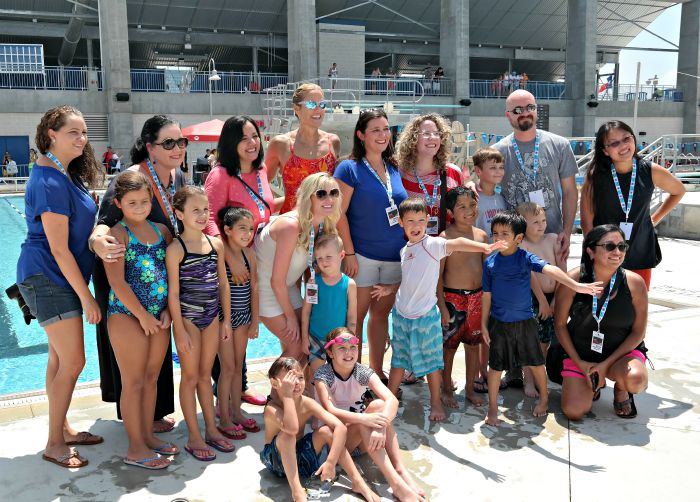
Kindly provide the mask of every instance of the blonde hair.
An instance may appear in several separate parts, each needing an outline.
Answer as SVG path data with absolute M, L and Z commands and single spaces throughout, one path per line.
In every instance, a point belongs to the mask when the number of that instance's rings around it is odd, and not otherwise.
M 545 209 L 539 205 L 533 202 L 524 202 L 517 206 L 516 211 L 519 214 L 524 217 L 529 216 L 536 216 L 545 213 Z
M 429 113 L 419 116 L 408 122 L 400 134 L 397 147 L 397 159 L 400 169 L 406 171 L 415 167 L 417 154 L 416 148 L 420 131 L 420 127 L 423 122 L 431 121 L 435 124 L 440 135 L 440 147 L 433 159 L 433 165 L 439 171 L 445 169 L 452 146 L 451 134 L 451 130 L 446 120 L 441 115 Z
M 300 232 L 297 243 L 297 246 L 308 250 L 309 244 L 309 236 L 312 226 L 312 219 L 313 217 L 311 196 L 319 189 L 324 188 L 328 190 L 335 188 L 339 188 L 336 180 L 329 174 L 325 172 L 318 172 L 310 175 L 303 180 L 296 193 L 296 198 L 297 202 L 296 206 L 300 227 Z M 323 223 L 324 227 L 324 233 L 337 233 L 336 228 L 336 224 L 340 217 L 341 197 L 339 197 L 335 203 L 335 207 L 332 214 L 325 218 Z
M 316 90 L 320 90 L 323 94 L 323 89 L 319 85 L 312 83 L 303 83 L 296 88 L 292 96 L 292 105 L 301 105 L 305 99 L 306 95 L 310 92 Z
M 317 240 L 315 245 L 315 249 L 318 250 L 325 247 L 333 247 L 336 251 L 340 253 L 343 249 L 343 242 L 341 238 L 338 234 L 332 233 L 328 233 L 324 232 Z

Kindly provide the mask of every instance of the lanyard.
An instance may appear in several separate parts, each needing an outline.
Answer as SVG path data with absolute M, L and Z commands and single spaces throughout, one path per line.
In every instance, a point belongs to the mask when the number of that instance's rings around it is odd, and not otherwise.
M 362 158 L 363 162 L 366 167 L 372 174 L 382 186 L 386 192 L 391 206 L 395 206 L 393 198 L 393 192 L 390 178 L 390 174 L 385 161 L 384 164 L 386 175 L 386 184 L 383 182 L 375 170 L 370 165 L 366 158 Z
M 175 192 L 174 182 L 170 184 L 171 199 L 169 200 L 166 196 L 164 189 L 159 179 L 156 174 L 150 159 L 147 159 L 147 164 L 151 178 L 157 188 L 167 214 L 172 224 L 175 235 L 179 235 L 177 220 L 171 207 L 170 202 Z
M 539 167 L 539 160 L 540 138 L 540 132 L 536 130 L 536 136 L 534 148 L 533 152 L 532 179 L 532 183 L 534 184 L 536 179 Z M 511 140 L 515 155 L 518 162 L 520 166 L 522 171 L 525 172 L 525 164 L 522 157 L 521 153 L 514 136 Z
M 433 191 L 432 198 L 429 198 L 427 189 L 424 183 L 414 168 L 414 173 L 418 181 L 420 187 L 423 192 L 426 202 L 431 210 L 435 206 L 437 199 L 438 194 L 438 190 L 441 185 L 441 181 L 438 176 L 437 182 L 433 185 Z
M 257 206 L 260 216 L 261 220 L 265 220 L 265 206 L 262 201 L 264 198 L 264 194 L 260 176 L 259 172 L 256 172 L 257 183 L 258 191 L 260 198 L 256 197 L 255 193 L 244 183 L 244 187 Z
M 615 271 L 610 280 L 608 294 L 600 310 L 600 314 L 597 315 L 598 308 L 597 307 L 598 303 L 598 299 L 596 295 L 593 295 L 592 304 L 592 316 L 597 323 L 598 327 L 598 332 L 600 332 L 600 325 L 605 315 L 615 282 L 617 273 L 617 271 Z
M 308 259 L 307 261 L 310 272 L 310 282 L 313 283 L 315 282 L 315 271 L 313 267 L 313 262 L 315 239 L 315 233 L 312 225 L 311 227 L 309 240 Z M 321 222 L 319 226 L 319 230 L 318 234 L 321 235 L 323 232 L 323 222 Z
M 621 188 L 614 164 L 612 167 L 611 172 L 622 210 L 625 214 L 625 222 L 627 222 L 631 208 L 636 181 L 637 171 L 637 166 L 636 159 L 633 159 L 633 164 L 631 178 L 627 203 L 625 203 Z
M 55 155 L 50 152 L 47 151 L 45 155 L 45 156 L 55 164 L 63 175 L 68 176 L 68 175 L 65 169 L 62 164 L 57 158 Z

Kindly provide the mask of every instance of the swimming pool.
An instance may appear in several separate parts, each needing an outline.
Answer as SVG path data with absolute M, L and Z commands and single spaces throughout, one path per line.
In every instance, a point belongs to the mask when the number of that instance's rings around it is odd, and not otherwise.
M 16 281 L 16 265 L 20 252 L 20 247 L 26 236 L 26 225 L 23 217 L 24 209 L 24 196 L 0 197 L 0 234 L 4 243 L 0 267 L 0 396 L 45 389 L 45 371 L 48 355 L 48 347 L 45 333 L 34 320 L 28 327 L 24 321 L 16 302 L 8 299 L 3 291 Z M 95 326 L 84 323 L 86 365 L 78 380 L 79 383 L 99 380 L 99 369 L 96 343 Z M 249 342 L 247 354 L 247 359 L 278 356 L 281 351 L 278 339 L 261 324 L 259 337 Z M 179 364 L 174 361 L 174 367 L 179 368 Z

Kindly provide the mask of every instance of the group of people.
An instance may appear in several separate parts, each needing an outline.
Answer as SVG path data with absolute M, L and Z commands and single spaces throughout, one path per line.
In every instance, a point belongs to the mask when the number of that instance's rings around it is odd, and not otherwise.
M 654 227 L 681 199 L 684 187 L 666 169 L 637 157 L 635 133 L 624 123 L 610 120 L 597 131 L 595 156 L 588 167 L 581 203 L 581 222 L 585 235 L 581 266 L 567 272 L 565 267 L 578 201 L 575 160 L 567 139 L 535 128 L 537 109 L 533 95 L 521 89 L 506 99 L 506 116 L 514 133 L 474 155 L 475 184 L 469 173 L 448 162 L 451 130 L 443 117 L 430 113 L 413 119 L 403 128 L 395 150 L 387 116 L 382 109 L 362 110 L 356 123 L 350 156 L 340 162 L 340 138 L 321 129 L 327 104 L 320 86 L 302 83 L 291 98 L 299 128 L 273 138 L 264 153 L 259 127 L 251 117 L 233 116 L 223 126 L 214 165 L 202 189 L 186 185 L 180 169 L 188 143 L 178 123 L 160 114 L 147 120 L 131 151 L 131 167 L 112 180 L 100 203 L 88 192 L 100 176 L 81 113 L 68 105 L 48 110 L 37 128 L 36 144 L 41 153 L 26 189 L 27 237 L 16 269 L 19 291 L 49 338 L 46 386 L 50 407 L 49 436 L 43 459 L 65 467 L 81 467 L 89 462 L 70 445 L 102 443 L 102 437 L 73 429 L 66 418 L 74 385 L 84 363 L 83 318 L 97 326 L 103 399 L 116 402 L 128 439 L 125 463 L 149 469 L 165 469 L 181 448 L 156 436 L 173 428 L 174 392 L 170 333 L 172 329 L 181 367 L 179 397 L 189 436 L 184 449 L 200 462 L 234 450 L 234 442 L 264 428 L 265 444 L 259 458 L 270 472 L 287 478 L 294 500 L 306 500 L 301 479 L 314 475 L 328 481 L 339 462 L 352 481 L 353 489 L 369 500 L 378 500 L 355 468 L 351 453 L 368 452 L 400 500 L 423 500 L 424 493 L 403 465 L 393 423 L 403 383 L 427 376 L 432 421 L 445 420 L 445 407 L 458 408 L 451 371 L 456 349 L 464 343 L 467 368 L 466 396 L 471 406 L 485 405 L 477 394 L 488 392 L 487 424 L 498 425 L 497 391 L 505 384 L 524 385 L 526 395 L 537 398 L 532 415 L 546 416 L 548 403 L 546 373 L 562 385 L 562 407 L 568 418 L 581 419 L 608 380 L 615 382 L 614 412 L 625 419 L 636 415 L 633 396 L 646 387 L 644 335 L 651 270 L 661 259 Z M 261 424 L 243 414 L 240 404 L 246 398 L 245 357 L 248 341 L 258 336 L 259 321 L 280 340 L 281 354 L 269 369 L 271 388 Z M 651 193 L 657 186 L 670 194 L 650 215 Z M 276 199 L 268 183 L 280 172 L 286 196 Z M 392 316 L 390 372 L 383 372 Z M 360 364 L 366 319 L 368 365 Z M 204 415 L 204 432 L 197 423 L 195 396 Z M 312 433 L 304 428 L 315 417 Z M 87 287 L 92 276 L 95 295 Z
M 512 72 L 505 72 L 492 81 L 492 94 L 495 96 L 502 96 L 507 95 L 512 92 L 519 89 L 527 89 L 529 77 L 524 71 L 521 75 L 513 70 Z

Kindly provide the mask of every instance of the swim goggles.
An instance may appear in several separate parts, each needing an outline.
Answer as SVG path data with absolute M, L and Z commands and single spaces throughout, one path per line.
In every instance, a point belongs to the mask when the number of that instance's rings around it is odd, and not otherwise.
M 339 335 L 325 344 L 324 349 L 329 349 L 332 345 L 337 344 L 341 345 L 346 344 L 359 345 L 360 341 L 356 336 L 352 335 Z

